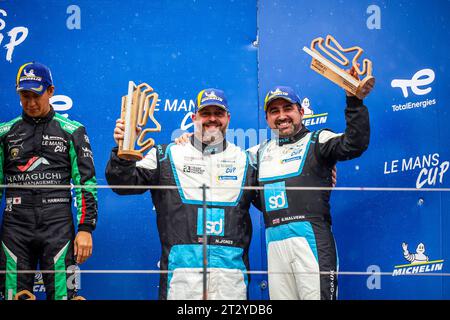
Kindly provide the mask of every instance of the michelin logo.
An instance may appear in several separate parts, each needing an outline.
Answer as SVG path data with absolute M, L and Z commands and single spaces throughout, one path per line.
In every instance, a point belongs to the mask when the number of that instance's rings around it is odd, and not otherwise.
M 420 243 L 417 248 L 415 254 L 410 254 L 408 250 L 408 246 L 406 243 L 402 243 L 402 247 L 404 252 L 404 258 L 413 264 L 424 263 L 429 261 L 429 257 L 424 254 L 425 250 L 425 247 L 423 243 Z
M 270 97 L 275 96 L 273 95 L 281 96 L 279 95 L 288 96 L 288 93 L 280 90 L 278 87 L 275 91 L 270 91 Z
M 34 69 L 30 69 L 27 73 L 26 69 L 24 69 L 24 73 L 26 77 L 33 78 L 32 80 L 41 80 L 41 78 L 40 77 L 36 77 L 36 75 L 34 73 Z
M 410 253 L 408 249 L 408 243 L 402 243 L 403 255 L 406 261 L 410 262 L 410 264 L 401 265 L 395 266 L 392 276 L 407 275 L 424 273 L 428 273 L 437 271 L 441 271 L 443 268 L 443 264 L 444 260 L 438 260 L 430 261 L 428 256 L 425 253 L 425 245 L 420 242 L 416 249 L 416 253 Z
M 207 100 L 216 100 L 222 102 L 223 100 L 222 98 L 218 97 L 214 91 L 212 91 L 209 93 L 205 91 L 204 96 L 205 96 L 201 101 L 202 103 Z
M 304 117 L 301 123 L 305 126 L 311 126 L 321 124 L 325 124 L 327 121 L 328 113 L 317 114 L 313 114 L 315 113 L 311 107 L 309 98 L 304 98 L 302 101 L 301 105 L 304 111 Z

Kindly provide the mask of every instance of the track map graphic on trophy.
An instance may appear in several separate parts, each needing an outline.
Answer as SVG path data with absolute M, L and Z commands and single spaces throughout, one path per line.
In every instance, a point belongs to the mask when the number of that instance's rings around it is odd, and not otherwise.
M 332 35 L 327 35 L 325 40 L 321 37 L 315 38 L 311 43 L 310 48 L 303 47 L 303 51 L 309 54 L 313 59 L 311 63 L 311 69 L 319 73 L 344 89 L 355 95 L 360 99 L 364 99 L 375 83 L 375 79 L 372 75 L 372 62 L 368 59 L 362 60 L 362 70 L 358 61 L 363 52 L 362 48 L 355 46 L 348 48 L 343 48 Z M 361 80 L 356 79 L 349 75 L 342 67 L 350 66 L 350 60 L 342 53 L 356 52 L 351 62 L 351 67 L 353 67 L 359 76 L 365 77 Z M 337 65 L 323 55 L 323 52 L 339 64 Z M 321 50 L 320 52 L 317 48 Z
M 119 147 L 118 156 L 125 159 L 132 160 L 139 160 L 143 158 L 143 153 L 147 150 L 154 146 L 155 142 L 153 138 L 148 138 L 144 141 L 146 134 L 152 132 L 161 132 L 161 126 L 154 116 L 155 107 L 158 100 L 158 95 L 151 86 L 146 83 L 136 85 L 133 81 L 129 81 L 128 92 L 127 96 L 122 96 L 121 117 L 125 124 L 124 140 L 119 142 Z M 149 118 L 155 126 L 152 128 L 144 128 L 147 124 Z

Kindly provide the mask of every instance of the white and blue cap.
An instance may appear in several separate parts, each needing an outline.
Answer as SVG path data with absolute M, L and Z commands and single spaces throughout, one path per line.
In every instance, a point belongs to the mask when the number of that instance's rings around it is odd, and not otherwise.
M 270 102 L 276 99 L 283 99 L 288 101 L 292 103 L 295 103 L 301 106 L 301 101 L 299 97 L 291 87 L 285 86 L 277 86 L 268 91 L 266 95 L 264 102 L 264 111 L 267 111 L 267 108 Z
M 34 61 L 23 64 L 19 69 L 17 74 L 16 83 L 16 88 L 17 92 L 24 91 L 31 91 L 41 95 L 46 91 L 49 86 L 53 85 L 52 75 L 48 67 L 40 63 Z
M 228 112 L 228 104 L 224 91 L 214 88 L 210 88 L 200 91 L 197 97 L 196 110 L 197 111 L 207 106 L 213 105 L 216 106 L 220 107 L 226 111 Z

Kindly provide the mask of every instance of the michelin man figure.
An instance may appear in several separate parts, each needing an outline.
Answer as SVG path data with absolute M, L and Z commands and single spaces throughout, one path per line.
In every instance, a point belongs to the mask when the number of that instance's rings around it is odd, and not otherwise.
M 425 250 L 425 247 L 423 243 L 419 243 L 416 250 L 416 254 L 410 254 L 408 250 L 408 244 L 406 243 L 402 243 L 404 258 L 410 262 L 412 264 L 416 264 L 428 262 L 429 260 L 428 256 L 424 254 Z

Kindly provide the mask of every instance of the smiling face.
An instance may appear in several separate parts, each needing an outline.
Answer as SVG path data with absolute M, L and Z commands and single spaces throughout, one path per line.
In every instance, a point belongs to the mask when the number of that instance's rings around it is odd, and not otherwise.
M 420 243 L 417 248 L 416 251 L 418 254 L 423 254 L 425 251 L 425 247 L 423 243 Z
M 226 132 L 230 119 L 230 114 L 222 108 L 218 106 L 213 105 L 209 105 L 201 108 L 198 112 L 192 115 L 192 119 L 195 125 L 195 134 L 199 140 L 206 144 L 217 143 L 223 140 L 226 134 Z
M 278 135 L 281 137 L 288 137 L 294 135 L 301 129 L 304 110 L 297 105 L 290 102 L 282 98 L 278 98 L 270 102 L 267 108 L 266 117 L 267 122 L 269 126 L 272 130 L 278 130 Z
M 20 99 L 23 110 L 28 116 L 33 117 L 45 117 L 50 110 L 50 99 L 53 95 L 54 91 L 54 86 L 49 86 L 45 92 L 41 96 L 33 91 L 23 90 L 19 92 Z

